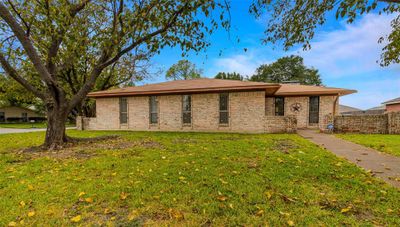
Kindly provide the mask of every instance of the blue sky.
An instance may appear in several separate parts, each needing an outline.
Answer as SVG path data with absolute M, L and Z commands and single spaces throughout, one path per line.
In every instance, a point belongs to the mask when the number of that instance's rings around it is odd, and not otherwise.
M 327 23 L 317 30 L 316 35 L 311 43 L 313 49 L 304 52 L 301 47 L 295 47 L 286 52 L 279 46 L 265 45 L 261 43 L 266 25 L 266 19 L 256 19 L 248 13 L 248 1 L 233 0 L 231 12 L 232 18 L 232 28 L 229 35 L 223 28 L 209 36 L 211 46 L 204 52 L 192 53 L 186 58 L 197 65 L 197 67 L 203 69 L 203 77 L 214 77 L 219 71 L 230 72 L 238 72 L 245 75 L 252 75 L 254 71 L 260 64 L 271 63 L 280 57 L 292 54 L 302 55 L 307 66 L 312 66 L 319 70 L 324 84 L 327 86 L 349 88 L 358 90 L 357 94 L 342 97 L 340 103 L 364 109 L 379 105 L 383 101 L 400 96 L 400 65 L 394 65 L 382 69 L 377 62 L 380 58 L 382 44 L 377 43 L 378 38 L 391 32 L 390 22 L 393 17 L 387 15 L 369 14 L 359 18 L 355 23 L 351 24 L 335 20 L 333 12 L 328 18 Z M 165 81 L 165 70 L 182 58 L 180 48 L 166 48 L 152 60 L 154 67 L 164 69 L 164 73 L 144 82 L 146 83 Z M 236 40 L 238 36 L 241 40 L 239 44 Z M 247 48 L 246 53 L 243 48 Z M 219 55 L 222 50 L 222 56 Z

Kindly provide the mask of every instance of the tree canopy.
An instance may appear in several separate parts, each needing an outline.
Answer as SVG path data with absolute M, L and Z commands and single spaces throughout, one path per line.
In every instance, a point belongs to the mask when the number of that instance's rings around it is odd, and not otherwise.
M 55 1 L 40 0 L 34 1 L 17 0 L 0 2 L 0 62 L 1 66 L 8 76 L 16 81 L 33 94 L 42 100 L 46 108 L 48 121 L 44 147 L 54 149 L 71 139 L 65 135 L 65 120 L 70 112 L 84 101 L 87 94 L 104 80 L 118 81 L 117 74 L 109 74 L 113 67 L 121 67 L 134 61 L 159 53 L 162 48 L 179 46 L 184 54 L 190 51 L 199 51 L 209 46 L 206 36 L 220 26 L 229 28 L 229 20 L 224 18 L 227 6 L 225 1 L 218 2 L 209 0 L 190 1 L 182 0 L 167 0 L 161 2 L 157 0 L 113 0 L 105 1 L 81 0 L 71 1 L 67 0 Z M 218 12 L 211 14 L 212 9 Z M 74 86 L 66 86 L 69 82 Z
M 317 69 L 312 68 L 308 68 L 304 65 L 302 57 L 293 55 L 289 56 L 280 58 L 276 61 L 270 64 L 264 64 L 260 66 L 256 69 L 256 73 L 250 78 L 251 81 L 268 82 L 276 83 L 289 82 L 299 82 L 300 84 L 311 85 L 321 85 L 322 83 L 320 76 Z
M 240 74 L 236 72 L 231 73 L 229 72 L 227 73 L 223 72 L 219 72 L 215 77 L 215 79 L 223 79 L 234 80 L 238 80 L 243 81 L 244 79 L 244 77 Z
M 167 71 L 165 76 L 167 80 L 184 80 L 200 78 L 201 76 L 202 71 L 201 69 L 197 69 L 195 64 L 187 60 L 179 60 L 177 63 L 172 65 Z
M 332 11 L 336 12 L 336 19 L 344 19 L 348 23 L 352 23 L 360 16 L 371 12 L 375 12 L 379 14 L 393 14 L 394 18 L 391 22 L 392 32 L 386 37 L 382 37 L 376 42 L 386 42 L 382 51 L 380 65 L 385 66 L 394 63 L 400 63 L 400 1 L 396 0 L 371 1 L 367 0 L 361 0 L 357 1 L 351 0 L 327 0 L 323 1 L 313 0 L 302 0 L 300 1 L 290 0 L 270 1 L 260 0 L 254 0 L 250 8 L 250 12 L 260 19 L 264 14 L 268 15 L 267 27 L 263 41 L 265 43 L 276 43 L 282 41 L 285 50 L 297 44 L 302 44 L 304 49 L 311 49 L 310 40 L 315 36 L 315 30 L 326 22 L 328 13 Z

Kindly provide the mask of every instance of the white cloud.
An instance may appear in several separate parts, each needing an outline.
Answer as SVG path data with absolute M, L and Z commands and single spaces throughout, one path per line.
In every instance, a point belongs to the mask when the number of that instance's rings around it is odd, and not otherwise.
M 356 107 L 363 109 L 368 109 L 373 107 L 380 106 L 382 102 L 395 98 L 400 96 L 400 92 L 398 88 L 400 87 L 400 78 L 386 79 L 379 80 L 379 77 L 377 77 L 376 80 L 362 81 L 347 85 L 353 89 L 357 89 L 358 93 L 345 96 L 341 97 L 340 103 L 343 104 Z
M 253 75 L 257 67 L 262 64 L 269 63 L 269 61 L 262 57 L 252 52 L 246 52 L 248 53 L 234 55 L 227 57 L 216 59 L 213 64 L 214 66 L 209 69 L 205 74 L 209 76 L 213 76 L 219 72 L 236 72 L 245 75 L 249 76 Z
M 315 41 L 311 42 L 311 50 L 304 52 L 300 49 L 294 52 L 303 56 L 306 64 L 320 69 L 324 77 L 337 78 L 359 74 L 382 69 L 376 61 L 379 61 L 382 50 L 383 44 L 378 44 L 378 39 L 390 33 L 391 29 L 390 22 L 394 17 L 390 15 L 367 14 L 354 24 L 348 24 L 341 22 L 343 29 L 335 30 L 321 33 L 315 37 Z

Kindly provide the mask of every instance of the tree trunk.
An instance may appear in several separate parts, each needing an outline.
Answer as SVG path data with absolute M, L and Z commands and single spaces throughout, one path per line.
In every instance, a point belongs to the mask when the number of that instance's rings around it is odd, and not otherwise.
M 49 150 L 55 150 L 59 149 L 63 147 L 64 143 L 68 142 L 68 137 L 66 136 L 65 129 L 66 129 L 65 125 L 66 119 L 67 121 L 68 112 L 66 109 L 56 108 L 49 108 L 48 106 L 47 115 L 47 124 L 48 122 L 46 133 L 45 141 L 43 147 Z

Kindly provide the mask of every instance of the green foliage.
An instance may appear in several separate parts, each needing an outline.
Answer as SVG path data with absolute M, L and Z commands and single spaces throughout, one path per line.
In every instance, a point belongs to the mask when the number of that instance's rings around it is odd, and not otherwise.
M 43 109 L 43 105 L 41 101 L 41 100 L 36 97 L 32 93 L 28 91 L 22 86 L 18 83 L 10 78 L 0 74 L 0 105 L 7 106 L 14 106 L 25 107 L 33 105 L 37 110 L 41 110 Z
M 167 70 L 166 75 L 166 79 L 179 80 L 184 80 L 200 78 L 201 76 L 202 71 L 201 69 L 197 69 L 195 64 L 187 60 L 181 60 L 174 64 Z
M 400 157 L 400 135 L 378 135 L 356 134 L 337 134 L 336 136 L 340 138 L 345 139 L 364 146 L 370 147 L 379 151 L 398 156 Z
M 299 82 L 300 84 L 311 85 L 321 85 L 322 83 L 320 76 L 317 69 L 312 68 L 308 68 L 304 65 L 302 57 L 298 56 L 291 55 L 291 56 L 279 58 L 277 61 L 270 64 L 264 64 L 258 67 L 255 74 L 250 78 L 251 81 L 270 82 L 274 83 L 291 82 Z
M 381 60 L 380 65 L 385 66 L 395 63 L 400 63 L 400 30 L 399 1 L 393 0 L 382 1 L 372 0 L 362 0 L 358 1 L 350 0 L 327 0 L 323 1 L 315 0 L 304 0 L 300 1 L 288 0 L 274 1 L 254 0 L 249 11 L 259 18 L 264 14 L 269 14 L 268 24 L 265 35 L 264 43 L 271 43 L 275 44 L 283 40 L 283 45 L 286 50 L 297 44 L 302 44 L 304 49 L 311 49 L 310 40 L 315 36 L 315 30 L 326 22 L 326 18 L 329 12 L 336 11 L 336 19 L 344 19 L 348 23 L 353 23 L 359 16 L 369 13 L 373 11 L 379 14 L 392 14 L 396 16 L 391 23 L 392 31 L 388 37 L 383 37 L 376 41 L 381 42 L 385 41 L 386 45 L 382 51 Z
M 286 226 L 290 223 L 299 226 L 339 226 L 343 225 L 354 226 L 396 226 L 400 225 L 398 214 L 400 207 L 400 192 L 365 171 L 296 135 L 256 135 L 211 133 L 111 132 L 121 136 L 121 139 L 99 141 L 95 143 L 82 143 L 74 147 L 68 147 L 58 152 L 16 152 L 26 147 L 40 144 L 45 133 L 30 133 L 7 135 L 0 135 L 0 221 L 4 226 L 15 221 L 19 226 L 22 219 L 25 226 L 69 226 L 78 221 L 77 225 L 89 226 L 93 225 L 138 226 L 144 225 L 163 226 L 199 226 L 205 223 L 217 226 L 235 225 L 246 226 Z M 92 137 L 110 134 L 110 132 L 67 131 L 71 137 Z
M 234 80 L 238 80 L 243 81 L 244 79 L 244 77 L 240 74 L 235 72 L 231 73 L 229 72 L 227 73 L 223 72 L 219 72 L 215 77 L 215 79 L 221 79 Z
M 2 68 L 7 70 L 7 74 L 10 76 L 47 103 L 62 103 L 72 109 L 82 104 L 86 94 L 92 90 L 106 89 L 143 79 L 146 75 L 143 71 L 150 58 L 164 48 L 177 46 L 181 48 L 183 55 L 190 51 L 200 51 L 209 46 L 207 36 L 220 26 L 229 29 L 229 20 L 224 18 L 225 11 L 227 7 L 226 3 L 208 0 L 190 1 L 183 0 L 177 1 L 173 0 L 161 1 L 153 0 L 147 1 L 127 0 L 95 1 L 86 0 L 76 1 L 48 1 L 44 0 L 34 1 L 17 0 L 1 3 L 0 37 L 1 45 Z M 7 13 L 11 14 L 17 25 L 11 23 Z M 19 25 L 22 34 L 16 32 Z M 214 10 L 219 13 L 210 14 Z M 22 37 L 29 37 L 29 40 Z

